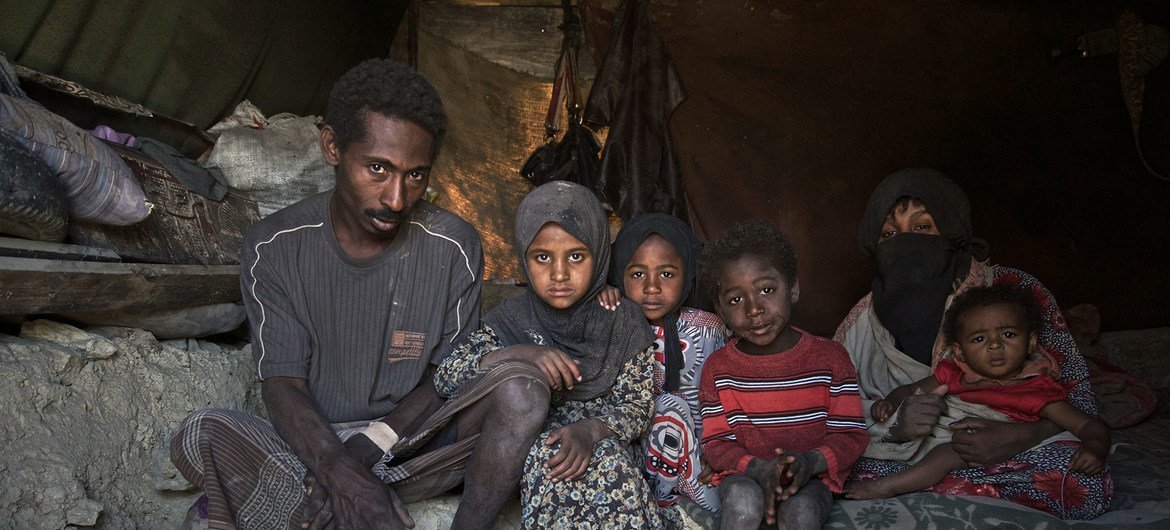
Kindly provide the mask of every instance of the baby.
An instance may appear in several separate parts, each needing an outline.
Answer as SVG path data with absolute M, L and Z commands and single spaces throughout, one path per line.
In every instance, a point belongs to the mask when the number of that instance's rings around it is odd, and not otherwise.
M 886 420 L 906 397 L 917 392 L 948 393 L 968 402 L 986 405 L 1017 421 L 1035 421 L 1042 416 L 1078 437 L 1082 444 L 1069 462 L 1070 471 L 1091 474 L 1101 473 L 1111 444 L 1109 428 L 1103 422 L 1076 409 L 1067 400 L 1067 389 L 1059 381 L 1056 364 L 1037 344 L 1039 313 L 1027 292 L 1009 284 L 974 288 L 956 298 L 945 314 L 944 332 L 955 358 L 940 361 L 933 375 L 911 384 L 898 387 L 885 398 L 872 403 L 871 414 L 878 421 Z M 968 464 L 955 452 L 948 442 L 934 448 L 921 460 L 902 472 L 875 480 L 851 482 L 846 485 L 846 497 L 854 499 L 885 498 L 926 488 L 938 483 L 951 471 L 967 468 Z

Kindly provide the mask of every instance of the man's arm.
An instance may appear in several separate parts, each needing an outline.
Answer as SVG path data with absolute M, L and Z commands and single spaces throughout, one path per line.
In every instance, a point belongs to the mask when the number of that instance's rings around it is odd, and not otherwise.
M 306 466 L 329 497 L 336 526 L 340 528 L 401 528 L 404 523 L 413 527 L 413 522 L 393 491 L 382 484 L 374 475 L 346 450 L 320 411 L 308 388 L 307 380 L 288 377 L 271 377 L 262 382 L 262 395 L 274 427 L 281 437 Z
M 429 365 L 419 384 L 398 402 L 396 407 L 391 413 L 377 421 L 384 423 L 392 430 L 398 440 L 414 435 L 422 426 L 443 404 L 444 400 L 438 393 L 434 384 L 434 365 Z M 392 447 L 380 447 L 366 433 L 358 433 L 347 439 L 344 445 L 366 468 L 372 468 Z

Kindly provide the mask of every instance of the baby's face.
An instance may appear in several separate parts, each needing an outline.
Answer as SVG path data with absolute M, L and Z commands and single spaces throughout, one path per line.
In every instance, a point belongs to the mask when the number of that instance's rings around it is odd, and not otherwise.
M 1036 334 L 1029 329 L 1019 309 L 1012 304 L 1001 303 L 974 308 L 962 316 L 959 340 L 955 345 L 955 356 L 977 373 L 992 380 L 1009 380 L 1015 378 L 1021 371 L 1030 353 L 1036 348 Z
M 684 277 L 683 260 L 674 247 L 663 238 L 655 234 L 650 236 L 640 245 L 631 258 L 622 277 L 625 296 L 641 307 L 648 321 L 656 325 L 662 325 L 662 319 L 681 303 L 684 287 Z

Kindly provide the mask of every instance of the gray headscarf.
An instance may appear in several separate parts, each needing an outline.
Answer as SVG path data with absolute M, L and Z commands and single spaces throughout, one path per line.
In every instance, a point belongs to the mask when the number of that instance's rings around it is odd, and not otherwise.
M 653 343 L 654 337 L 640 309 L 633 303 L 620 304 L 615 312 L 603 308 L 595 298 L 606 285 L 606 278 L 610 263 L 608 220 L 597 198 L 585 187 L 565 181 L 554 181 L 535 188 L 521 203 L 516 216 L 516 245 L 525 273 L 529 274 L 524 256 L 535 235 L 548 223 L 555 223 L 586 246 L 594 256 L 589 291 L 570 308 L 559 310 L 546 305 L 532 289 L 531 280 L 528 290 L 521 296 L 504 301 L 485 317 L 485 322 L 495 330 L 503 346 L 530 343 L 544 344 L 559 349 L 580 362 L 582 380 L 561 395 L 567 400 L 588 400 L 601 396 L 610 390 L 626 362 Z

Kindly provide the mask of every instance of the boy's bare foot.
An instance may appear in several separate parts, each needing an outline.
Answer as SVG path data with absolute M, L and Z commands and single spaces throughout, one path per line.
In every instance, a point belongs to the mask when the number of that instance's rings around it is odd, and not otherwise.
M 851 481 L 846 483 L 843 488 L 846 498 L 858 500 L 877 499 L 889 498 L 894 496 L 898 493 L 883 479 L 860 481 Z

